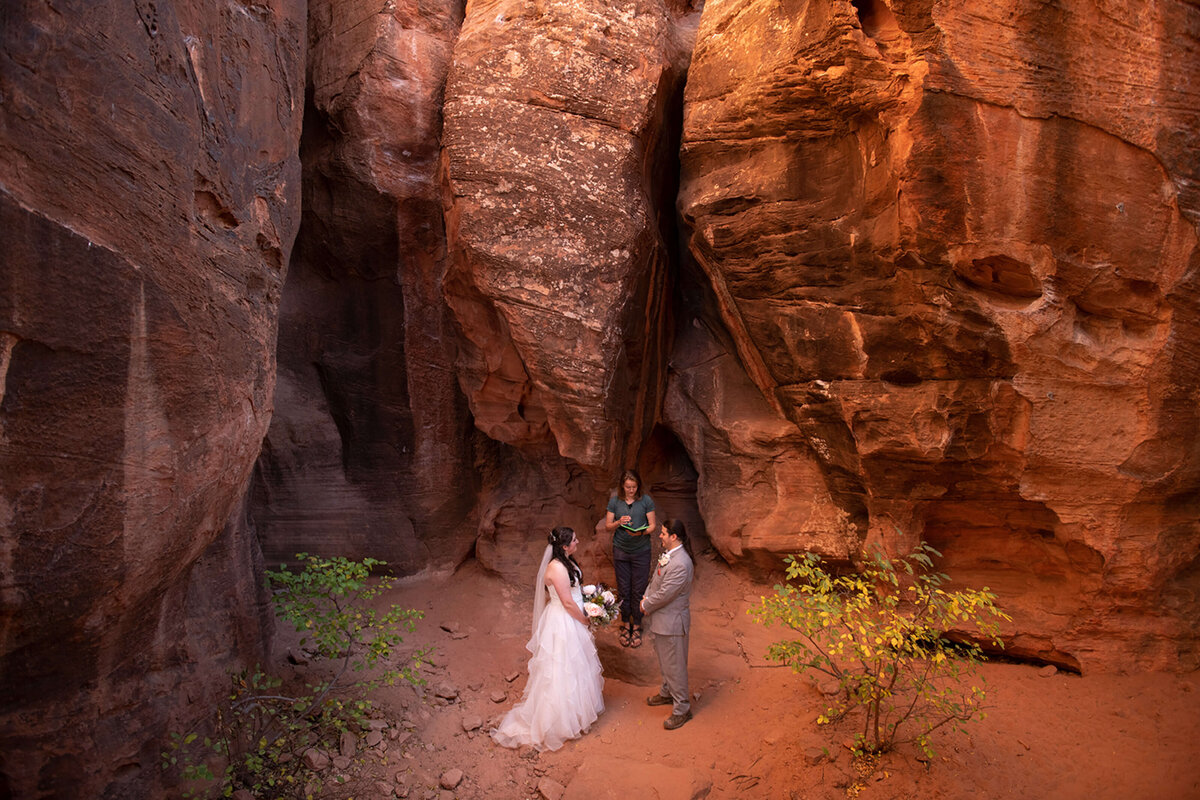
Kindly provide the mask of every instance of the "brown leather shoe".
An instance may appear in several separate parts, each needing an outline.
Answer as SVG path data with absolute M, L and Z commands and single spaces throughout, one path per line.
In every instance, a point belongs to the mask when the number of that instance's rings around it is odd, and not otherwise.
M 682 726 L 692 719 L 692 713 L 690 710 L 683 715 L 673 714 L 663 722 L 663 727 L 667 730 L 673 730 Z
M 650 706 L 658 706 L 671 704 L 675 701 L 670 697 L 662 696 L 661 694 L 657 694 L 646 699 L 646 704 Z

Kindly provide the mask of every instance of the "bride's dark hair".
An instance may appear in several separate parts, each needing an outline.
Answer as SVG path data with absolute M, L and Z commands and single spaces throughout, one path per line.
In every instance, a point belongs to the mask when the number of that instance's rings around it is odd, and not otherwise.
M 558 560 L 566 567 L 570 581 L 570 585 L 575 586 L 582 572 L 580 567 L 573 557 L 566 554 L 565 550 L 577 536 L 571 527 L 559 526 L 552 530 L 548 537 L 548 541 L 552 548 L 551 560 Z

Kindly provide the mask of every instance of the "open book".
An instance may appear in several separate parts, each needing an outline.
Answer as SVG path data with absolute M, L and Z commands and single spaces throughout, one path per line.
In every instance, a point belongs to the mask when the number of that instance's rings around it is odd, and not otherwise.
M 626 524 L 619 526 L 633 532 L 638 532 L 646 530 L 649 528 L 649 523 L 636 528 Z

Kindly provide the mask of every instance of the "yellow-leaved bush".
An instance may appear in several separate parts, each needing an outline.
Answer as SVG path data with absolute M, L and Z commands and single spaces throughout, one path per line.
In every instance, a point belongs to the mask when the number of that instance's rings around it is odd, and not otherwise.
M 749 611 L 763 625 L 783 624 L 797 636 L 770 644 L 767 655 L 801 673 L 811 670 L 829 675 L 839 683 L 838 699 L 817 718 L 821 725 L 840 719 L 856 708 L 865 714 L 854 745 L 859 752 L 879 753 L 911 741 L 928 756 L 933 756 L 929 736 L 934 730 L 984 717 L 985 682 L 975 668 L 985 659 L 982 644 L 1002 650 L 998 623 L 1011 619 L 995 605 L 996 596 L 987 588 L 946 590 L 950 577 L 933 569 L 932 557 L 942 555 L 925 543 L 908 556 L 892 559 L 877 551 L 865 557 L 860 570 L 836 575 L 813 553 L 785 557 L 787 581 Z

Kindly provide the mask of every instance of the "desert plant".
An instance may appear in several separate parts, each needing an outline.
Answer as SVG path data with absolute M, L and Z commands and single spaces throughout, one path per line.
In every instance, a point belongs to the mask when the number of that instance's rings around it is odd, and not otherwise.
M 925 543 L 906 557 L 892 559 L 877 551 L 864 558 L 861 569 L 838 576 L 825 568 L 817 554 L 786 557 L 787 582 L 749 611 L 764 625 L 782 623 L 800 636 L 770 644 L 767 655 L 801 673 L 811 670 L 829 675 L 838 682 L 837 700 L 818 717 L 818 724 L 829 724 L 859 707 L 865 715 L 854 748 L 861 753 L 880 753 L 910 741 L 931 757 L 930 734 L 936 729 L 984 717 L 985 682 L 975 668 L 985 657 L 980 641 L 1000 649 L 999 622 L 1010 618 L 995 606 L 995 595 L 988 588 L 947 591 L 948 575 L 934 571 L 932 557 L 941 554 Z
M 319 783 L 308 750 L 334 750 L 340 732 L 361 727 L 372 705 L 368 695 L 375 687 L 402 679 L 415 684 L 423 683 L 418 672 L 425 650 L 414 653 L 399 666 L 391 665 L 371 678 L 346 681 L 346 672 L 370 669 L 388 660 L 402 640 L 401 630 L 412 631 L 421 612 L 393 605 L 380 615 L 369 603 L 393 586 L 390 579 L 371 580 L 372 570 L 386 563 L 370 558 L 355 562 L 341 557 L 321 558 L 302 553 L 296 558 L 305 565 L 301 572 L 292 572 L 283 564 L 279 570 L 265 572 L 278 617 L 293 623 L 314 655 L 334 662 L 333 675 L 293 695 L 282 692 L 282 681 L 257 669 L 231 674 L 231 693 L 215 713 L 211 736 L 172 733 L 163 758 L 164 768 L 178 769 L 189 789 L 183 797 L 230 796 L 236 788 L 244 788 L 273 797 L 309 795 Z M 209 762 L 223 763 L 223 768 L 215 773 Z

